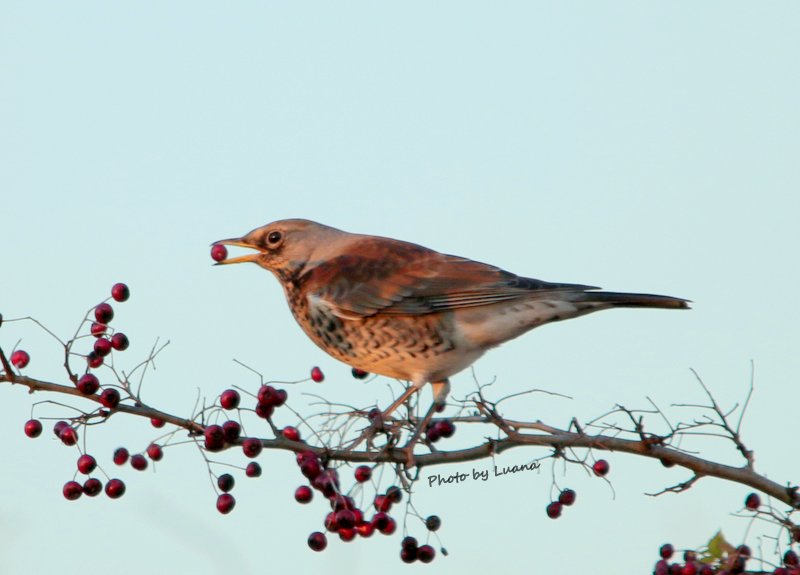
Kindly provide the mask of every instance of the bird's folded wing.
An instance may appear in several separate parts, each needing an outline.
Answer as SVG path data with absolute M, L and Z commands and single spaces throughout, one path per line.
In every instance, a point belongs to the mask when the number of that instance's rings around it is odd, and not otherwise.
M 454 256 L 445 255 L 417 245 L 394 241 L 390 243 L 366 245 L 350 253 L 311 266 L 301 279 L 316 304 L 323 304 L 339 317 L 351 319 L 367 317 L 377 314 L 406 315 L 418 315 L 497 303 L 558 291 L 597 289 L 592 286 L 552 283 L 517 276 L 493 266 Z

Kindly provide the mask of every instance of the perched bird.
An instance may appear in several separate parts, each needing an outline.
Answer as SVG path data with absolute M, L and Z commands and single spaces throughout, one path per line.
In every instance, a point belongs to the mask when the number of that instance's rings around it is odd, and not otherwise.
M 435 403 L 443 403 L 449 389 L 448 378 L 472 364 L 488 350 L 543 324 L 572 318 L 596 311 L 617 307 L 637 307 L 679 309 L 688 307 L 688 300 L 668 296 L 597 291 L 598 287 L 576 284 L 554 283 L 518 276 L 493 266 L 438 252 L 415 244 L 383 237 L 355 234 L 303 219 L 291 219 L 272 222 L 240 237 L 215 243 L 256 249 L 257 253 L 221 260 L 218 264 L 253 262 L 273 273 L 283 287 L 291 311 L 306 335 L 328 354 L 360 370 L 409 381 L 411 386 L 383 414 L 388 415 L 427 382 L 433 384 Z

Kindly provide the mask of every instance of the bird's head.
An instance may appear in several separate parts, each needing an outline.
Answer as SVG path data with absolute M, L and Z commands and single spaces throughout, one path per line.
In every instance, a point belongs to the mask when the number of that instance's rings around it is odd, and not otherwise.
M 290 276 L 303 268 L 309 260 L 317 259 L 325 251 L 350 234 L 312 221 L 300 219 L 289 219 L 277 221 L 255 229 L 240 238 L 233 238 L 218 241 L 214 243 L 253 249 L 257 252 L 218 261 L 216 265 L 223 265 L 247 262 L 253 262 L 279 276 Z

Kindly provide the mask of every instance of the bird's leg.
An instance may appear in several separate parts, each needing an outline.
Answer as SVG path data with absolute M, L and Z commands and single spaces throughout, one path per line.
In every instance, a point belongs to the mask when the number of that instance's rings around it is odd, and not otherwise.
M 450 384 L 448 379 L 431 383 L 434 400 L 422 421 L 416 427 L 414 433 L 409 441 L 403 449 L 406 451 L 408 467 L 413 467 L 415 463 L 413 455 L 413 451 L 422 433 L 426 430 L 428 425 L 439 407 L 444 405 L 450 389 Z
M 382 418 L 384 421 L 399 407 L 414 393 L 415 393 L 423 386 L 425 382 L 412 382 L 411 384 L 398 399 L 393 402 L 382 414 Z

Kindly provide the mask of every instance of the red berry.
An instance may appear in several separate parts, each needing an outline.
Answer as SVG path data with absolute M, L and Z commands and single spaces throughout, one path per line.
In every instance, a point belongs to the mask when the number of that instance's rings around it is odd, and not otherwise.
M 110 480 L 106 483 L 105 490 L 107 496 L 115 500 L 125 494 L 125 485 L 123 481 L 115 478 Z
M 89 478 L 83 483 L 82 490 L 84 494 L 90 497 L 93 497 L 99 494 L 102 490 L 102 483 L 96 478 Z
M 438 530 L 441 525 L 441 521 L 439 517 L 435 515 L 430 515 L 425 521 L 426 528 L 430 531 L 434 532 Z
M 115 450 L 113 456 L 113 460 L 116 465 L 122 465 L 126 463 L 129 458 L 129 454 L 128 450 L 124 447 L 120 447 Z
M 262 473 L 262 469 L 258 462 L 250 462 L 246 467 L 245 472 L 246 476 L 253 478 L 260 477 Z
M 548 517 L 555 519 L 561 515 L 563 505 L 559 502 L 555 501 L 547 505 L 546 510 Z
M 321 383 L 324 379 L 324 375 L 321 369 L 320 368 L 316 366 L 312 368 L 311 373 L 311 378 L 314 382 L 319 383 Z
M 97 368 L 103 365 L 104 360 L 102 356 L 98 354 L 94 351 L 91 351 L 86 357 L 87 363 L 90 368 Z
M 378 512 L 373 515 L 371 522 L 379 531 L 381 531 L 386 528 L 391 518 L 387 513 L 383 512 Z
M 417 550 L 417 557 L 421 562 L 425 563 L 429 563 L 433 560 L 435 556 L 435 552 L 434 548 L 430 545 L 426 544 L 427 545 L 420 546 Z
M 111 338 L 111 344 L 114 349 L 119 351 L 123 351 L 128 348 L 130 343 L 128 338 L 125 334 L 121 332 L 116 332 Z
M 72 446 L 76 444 L 78 440 L 78 433 L 74 428 L 70 426 L 65 426 L 59 434 L 59 438 L 63 444 L 68 446 Z
M 438 426 L 434 424 L 427 429 L 426 434 L 426 438 L 429 442 L 434 443 L 438 441 L 441 437 L 440 431 Z
M 120 401 L 120 395 L 117 389 L 113 388 L 104 388 L 100 395 L 100 401 L 103 406 L 110 409 L 113 409 L 117 407 Z
M 691 561 L 686 563 L 683 567 L 681 571 L 681 575 L 697 575 L 697 565 L 695 561 Z
M 411 536 L 405 536 L 401 542 L 401 548 L 406 549 L 412 549 L 416 551 L 418 547 L 418 543 L 417 539 Z
M 146 451 L 149 458 L 154 461 L 160 461 L 163 457 L 163 450 L 161 446 L 157 444 L 153 443 L 147 447 Z
M 659 552 L 661 557 L 666 560 L 671 559 L 674 553 L 674 548 L 672 544 L 668 543 L 662 545 Z
M 669 563 L 665 560 L 661 558 L 656 564 L 654 571 L 654 575 L 670 575 L 671 571 Z
M 24 427 L 24 431 L 27 436 L 31 438 L 36 438 L 41 434 L 43 427 L 40 421 L 36 419 L 31 419 L 26 422 Z
M 100 337 L 95 340 L 93 348 L 94 352 L 98 355 L 102 357 L 107 356 L 111 352 L 112 348 L 112 344 L 110 340 L 103 337 Z
M 337 531 L 339 536 L 342 541 L 347 542 L 351 541 L 355 538 L 356 534 L 356 529 L 353 527 L 348 528 L 340 527 Z
M 108 324 L 112 320 L 114 316 L 114 312 L 112 306 L 106 302 L 99 304 L 95 307 L 94 312 L 95 318 L 98 323 L 104 324 Z
M 165 425 L 165 421 L 161 419 L 157 418 L 151 418 L 151 425 L 155 428 L 161 428 Z
M 112 286 L 111 293 L 113 299 L 118 302 L 123 302 L 128 300 L 130 296 L 130 291 L 127 285 L 123 283 L 117 283 Z
M 274 412 L 274 406 L 261 403 L 258 403 L 255 408 L 255 412 L 257 416 L 266 419 L 270 418 Z
M 751 493 L 746 497 L 745 504 L 746 509 L 755 510 L 759 508 L 761 504 L 760 497 L 757 493 Z
M 148 466 L 148 462 L 146 458 L 145 458 L 143 454 L 135 454 L 130 457 L 130 462 L 132 467 L 136 470 L 141 471 L 145 470 Z
M 291 426 L 287 426 L 282 430 L 282 434 L 285 439 L 292 441 L 300 441 L 300 435 L 299 430 L 295 427 Z
M 263 447 L 261 441 L 256 438 L 248 438 L 243 441 L 242 446 L 243 451 L 246 457 L 250 458 L 254 458 L 258 456 L 261 452 Z
M 368 372 L 354 367 L 353 369 L 352 367 L 352 376 L 357 379 L 365 379 L 369 374 Z
M 88 454 L 82 454 L 77 461 L 77 467 L 80 473 L 85 475 L 89 475 L 96 467 L 96 461 L 94 457 Z
M 236 501 L 234 497 L 229 493 L 223 493 L 217 498 L 216 506 L 218 511 L 223 514 L 227 514 L 231 512 L 235 506 Z
M 346 509 L 342 509 L 336 512 L 336 517 L 335 521 L 339 528 L 349 529 L 354 527 L 356 523 L 356 517 L 352 510 Z
M 417 558 L 417 548 L 402 548 L 400 554 L 401 560 L 405 563 L 413 563 Z
M 385 535 L 392 535 L 395 531 L 397 526 L 396 522 L 393 518 L 389 517 L 384 527 L 379 529 L 380 532 Z
M 224 434 L 225 441 L 229 443 L 233 443 L 239 439 L 241 432 L 241 425 L 237 422 L 233 420 L 229 420 L 224 422 L 222 426 Z
M 300 465 L 300 469 L 302 474 L 309 479 L 313 480 L 320 476 L 322 469 L 321 465 L 317 459 L 313 458 L 304 460 Z
M 286 401 L 288 397 L 287 391 L 283 389 L 276 389 L 275 392 L 274 406 L 279 407 L 283 405 Z
M 61 431 L 70 425 L 65 421 L 62 420 L 55 423 L 53 429 L 55 436 L 59 438 Z
M 568 506 L 572 505 L 576 499 L 576 492 L 571 489 L 563 489 L 559 495 L 558 501 L 562 504 Z
M 295 490 L 294 497 L 297 502 L 305 504 L 310 502 L 313 498 L 313 492 L 309 486 L 305 485 L 301 485 Z
M 217 484 L 220 490 L 224 492 L 228 492 L 232 490 L 235 484 L 235 480 L 233 476 L 228 473 L 224 473 L 217 478 Z
M 596 476 L 605 476 L 609 472 L 610 466 L 608 462 L 604 458 L 596 461 L 592 467 L 593 470 Z
M 327 539 L 324 533 L 318 532 L 314 532 L 309 535 L 308 540 L 308 546 L 314 551 L 318 552 L 322 551 L 326 548 L 327 544 Z
M 369 466 L 365 465 L 361 465 L 355 469 L 354 474 L 356 481 L 360 483 L 363 483 L 370 480 L 372 472 L 372 470 Z
M 683 555 L 684 561 L 687 562 L 692 562 L 696 561 L 697 557 L 697 555 L 695 551 L 691 550 L 686 550 Z
M 19 369 L 25 368 L 28 364 L 30 360 L 30 356 L 26 351 L 22 350 L 15 350 L 11 355 L 10 360 L 13 365 Z
M 230 410 L 236 409 L 240 403 L 240 396 L 239 392 L 233 389 L 226 389 L 220 396 L 220 404 L 223 409 Z
M 100 384 L 98 378 L 94 374 L 88 373 L 80 377 L 76 387 L 83 395 L 93 395 L 99 388 Z
M 355 529 L 357 533 L 362 537 L 366 538 L 371 536 L 374 532 L 375 528 L 374 524 L 370 522 L 362 522 L 357 524 Z
M 226 246 L 221 244 L 214 244 L 211 248 L 211 256 L 214 261 L 219 262 L 223 261 L 228 257 L 228 252 Z
M 387 495 L 376 495 L 374 501 L 374 506 L 377 511 L 382 512 L 388 512 L 391 508 L 392 502 Z
M 75 481 L 69 481 L 63 485 L 62 492 L 65 498 L 69 500 L 76 500 L 82 495 L 83 491 L 82 485 Z
M 106 333 L 107 327 L 106 325 L 101 323 L 93 322 L 90 329 L 92 335 L 96 337 L 101 337 Z
M 205 448 L 210 451 L 219 451 L 224 447 L 225 441 L 225 436 L 224 429 L 219 425 L 214 424 L 206 426 L 204 433 L 205 442 L 204 443 Z

